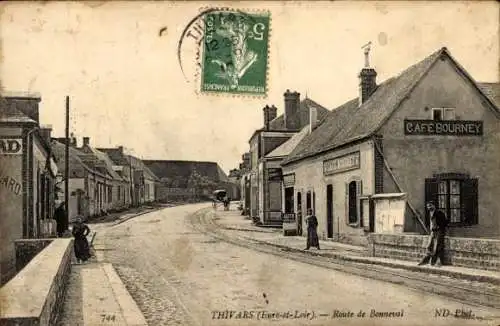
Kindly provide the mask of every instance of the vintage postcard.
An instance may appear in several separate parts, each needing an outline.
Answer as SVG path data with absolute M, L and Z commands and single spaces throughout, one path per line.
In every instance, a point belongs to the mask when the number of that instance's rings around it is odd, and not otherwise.
M 215 325 L 500 325 L 500 3 L 493 1 L 3 1 L 0 10 L 0 325 Z

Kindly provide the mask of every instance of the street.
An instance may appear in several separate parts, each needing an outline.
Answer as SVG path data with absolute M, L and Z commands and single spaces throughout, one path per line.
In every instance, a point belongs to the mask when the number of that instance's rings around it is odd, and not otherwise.
M 498 324 L 490 317 L 500 316 L 500 312 L 492 308 L 468 306 L 445 297 L 410 289 L 404 286 L 361 277 L 244 248 L 215 239 L 194 229 L 189 222 L 190 215 L 207 213 L 209 204 L 197 204 L 168 208 L 142 215 L 115 226 L 101 224 L 91 225 L 98 231 L 94 244 L 99 259 L 112 263 L 150 325 L 258 325 L 270 323 L 277 325 L 331 325 L 340 323 L 350 325 L 362 324 L 377 325 L 427 325 L 431 323 L 442 325 L 486 324 Z M 234 218 L 244 218 L 234 214 Z

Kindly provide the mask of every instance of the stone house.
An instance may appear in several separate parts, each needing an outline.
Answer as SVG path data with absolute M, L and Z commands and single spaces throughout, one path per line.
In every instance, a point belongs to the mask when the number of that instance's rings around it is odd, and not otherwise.
M 270 194 L 274 193 L 279 195 L 281 188 L 279 182 L 269 182 L 270 175 L 274 173 L 280 173 L 280 170 L 275 167 L 269 167 L 265 156 L 292 137 L 304 127 L 310 123 L 311 113 L 314 111 L 313 120 L 321 120 L 329 111 L 314 101 L 306 97 L 304 100 L 300 101 L 300 93 L 287 90 L 284 94 L 284 113 L 277 117 L 277 108 L 274 106 L 267 106 L 263 108 L 264 118 L 264 127 L 259 129 L 254 132 L 249 141 L 250 147 L 250 169 L 249 173 L 250 195 L 250 205 L 249 210 L 250 216 L 261 224 L 266 225 L 280 225 L 282 221 L 281 203 L 277 201 L 271 201 Z
M 117 211 L 127 209 L 130 205 L 129 194 L 130 194 L 129 190 L 130 186 L 129 181 L 115 171 L 114 164 L 106 153 L 90 146 L 90 137 L 83 137 L 83 143 L 80 149 L 81 152 L 92 155 L 99 164 L 100 165 L 95 167 L 104 175 L 106 175 L 109 183 L 105 185 L 105 202 L 103 207 L 105 211 Z
M 39 94 L 19 93 L 4 93 L 0 96 L 0 261 L 0 283 L 4 283 L 15 274 L 15 259 L 16 255 L 15 240 L 36 238 L 46 236 L 44 227 L 53 217 L 55 197 L 55 184 L 58 171 L 56 160 L 50 148 L 50 137 L 51 129 L 41 126 L 39 122 L 39 105 L 41 98 Z
M 318 233 L 323 237 L 358 244 L 366 244 L 366 235 L 377 231 L 383 217 L 374 215 L 372 199 L 380 195 L 398 193 L 406 196 L 402 225 L 393 225 L 406 233 L 426 234 L 430 222 L 424 210 L 425 201 L 434 200 L 451 221 L 449 235 L 457 237 L 498 238 L 500 231 L 499 219 L 500 203 L 497 199 L 500 186 L 500 175 L 496 173 L 500 148 L 500 115 L 492 94 L 488 94 L 469 74 L 451 55 L 445 47 L 395 76 L 377 85 L 375 69 L 367 66 L 360 71 L 359 97 L 348 101 L 330 112 L 314 131 L 305 137 L 282 163 L 283 174 L 293 176 L 294 211 L 313 208 L 319 222 Z

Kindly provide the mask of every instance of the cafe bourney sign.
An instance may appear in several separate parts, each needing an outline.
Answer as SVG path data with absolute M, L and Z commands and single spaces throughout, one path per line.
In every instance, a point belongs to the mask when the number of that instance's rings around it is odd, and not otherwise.
M 483 133 L 483 121 L 468 121 L 454 120 L 446 121 L 424 120 L 404 120 L 404 131 L 405 135 L 437 135 L 460 136 L 481 136 Z
M 0 138 L 0 155 L 18 155 L 22 154 L 22 139 L 18 138 Z

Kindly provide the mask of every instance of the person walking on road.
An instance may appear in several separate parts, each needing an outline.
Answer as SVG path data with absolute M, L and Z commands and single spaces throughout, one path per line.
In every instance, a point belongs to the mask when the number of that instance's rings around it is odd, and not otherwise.
M 437 259 L 440 258 L 440 265 L 444 264 L 444 241 L 447 227 L 449 222 L 444 213 L 440 210 L 436 208 L 434 202 L 426 202 L 426 208 L 428 211 L 430 219 L 430 223 L 431 233 L 429 237 L 427 248 L 427 252 L 426 256 L 422 259 L 418 265 L 422 265 L 426 264 L 430 261 L 431 265 L 436 265 Z
M 78 265 L 82 262 L 86 262 L 90 257 L 90 250 L 88 241 L 86 236 L 91 232 L 88 226 L 82 222 L 82 217 L 77 215 L 76 221 L 73 226 L 72 233 L 74 237 L 74 250 Z
M 59 206 L 55 209 L 54 214 L 54 219 L 56 222 L 56 228 L 58 237 L 62 237 L 64 233 L 66 230 L 66 226 L 67 216 L 66 214 L 64 202 L 61 202 Z
M 312 210 L 313 209 L 308 209 L 307 212 L 306 222 L 307 224 L 307 245 L 305 250 L 307 250 L 311 247 L 315 247 L 319 250 L 320 250 L 319 239 L 318 240 L 317 229 L 318 223 L 317 218 L 313 215 Z

